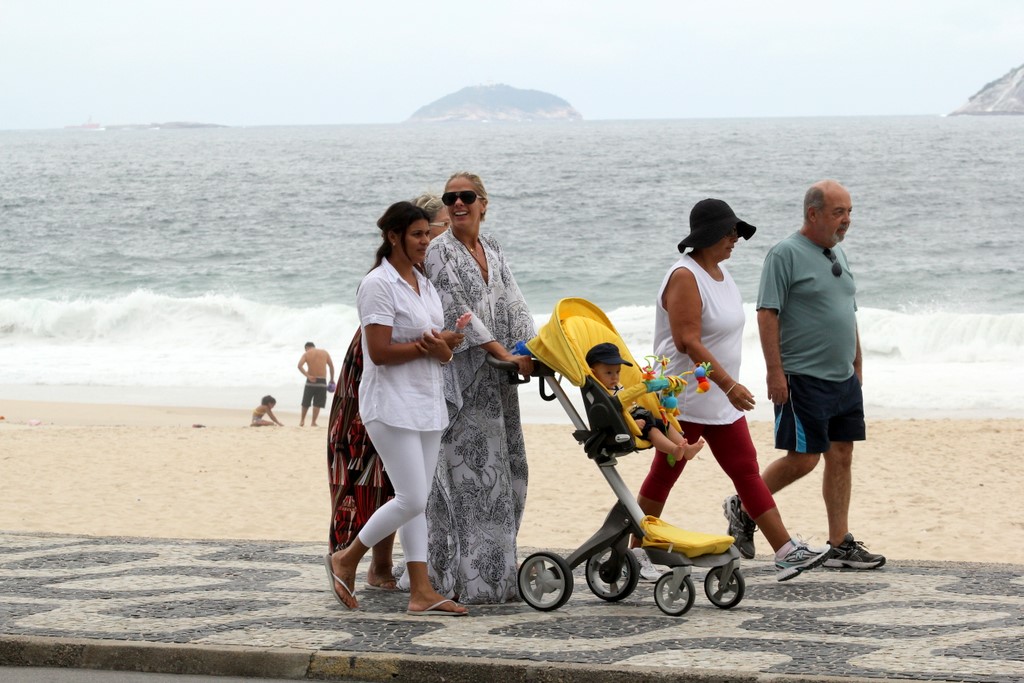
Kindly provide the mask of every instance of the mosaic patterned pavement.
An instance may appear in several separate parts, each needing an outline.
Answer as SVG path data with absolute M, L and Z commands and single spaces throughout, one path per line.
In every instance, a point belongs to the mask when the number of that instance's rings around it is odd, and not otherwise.
M 460 619 L 405 616 L 405 595 L 374 591 L 356 589 L 363 609 L 345 612 L 327 592 L 321 545 L 255 541 L 203 541 L 69 536 L 0 532 L 0 635 L 219 646 L 284 647 L 323 652 L 519 660 L 552 664 L 655 667 L 664 670 L 878 679 L 1008 682 L 1024 679 L 1024 568 L 1006 565 L 896 563 L 871 572 L 813 571 L 787 583 L 776 583 L 772 566 L 762 559 L 743 563 L 747 594 L 735 608 L 723 611 L 709 603 L 702 588 L 703 570 L 694 569 L 697 597 L 693 608 L 681 617 L 668 617 L 654 604 L 652 584 L 642 584 L 622 602 L 608 603 L 593 595 L 577 567 L 573 597 L 557 611 L 538 612 L 523 604 L 472 607 L 472 617 Z

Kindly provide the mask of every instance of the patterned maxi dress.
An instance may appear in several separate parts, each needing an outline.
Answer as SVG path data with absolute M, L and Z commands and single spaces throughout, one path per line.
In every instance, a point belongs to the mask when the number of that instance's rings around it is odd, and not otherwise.
M 330 411 L 327 449 L 329 482 L 332 510 L 329 532 L 329 548 L 331 552 L 345 548 L 357 535 L 374 511 L 395 495 L 392 485 L 384 471 L 383 465 L 359 417 L 358 386 L 362 375 L 363 359 L 361 344 L 361 331 L 357 330 L 342 363 L 339 380 Z
M 479 345 L 495 339 L 509 350 L 519 341 L 535 337 L 534 321 L 497 242 L 481 234 L 491 279 L 485 282 L 479 268 L 465 246 L 449 230 L 431 242 L 424 267 L 442 298 L 446 329 L 453 329 L 458 316 L 470 310 L 475 316 L 445 375 L 445 394 L 451 422 L 442 440 L 441 453 L 426 512 L 428 528 L 428 569 L 433 583 L 442 595 L 458 595 L 461 603 L 499 603 L 517 598 L 517 535 L 524 511 L 528 472 L 516 385 L 509 384 L 507 373 L 494 370 L 485 361 L 487 354 Z

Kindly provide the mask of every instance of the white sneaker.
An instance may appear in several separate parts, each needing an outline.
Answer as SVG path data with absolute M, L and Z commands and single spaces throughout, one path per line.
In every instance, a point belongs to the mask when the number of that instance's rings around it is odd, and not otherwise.
M 630 550 L 636 557 L 640 565 L 640 570 L 639 574 L 642 581 L 649 582 L 656 582 L 662 574 L 653 564 L 644 549 L 638 547 Z
M 406 566 L 404 561 L 394 562 L 393 574 L 396 578 L 396 590 L 403 592 L 410 592 L 410 580 L 408 572 L 406 570 Z
M 777 580 L 781 582 L 790 580 L 803 572 L 814 568 L 822 564 L 829 556 L 830 548 L 811 548 L 802 541 L 794 540 L 790 551 L 782 558 L 776 557 L 775 563 L 778 570 Z

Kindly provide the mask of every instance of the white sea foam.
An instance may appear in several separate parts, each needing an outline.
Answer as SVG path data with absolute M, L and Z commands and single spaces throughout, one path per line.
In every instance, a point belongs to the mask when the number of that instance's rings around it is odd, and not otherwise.
M 867 308 L 858 310 L 858 324 L 864 356 L 867 362 L 882 360 L 945 363 L 968 363 L 1019 362 L 1024 348 L 1024 314 L 1001 314 L 925 312 L 913 313 Z M 631 349 L 652 347 L 654 307 L 631 306 L 607 312 L 609 317 Z M 745 345 L 759 344 L 754 304 L 744 304 L 746 314 Z M 744 359 L 750 358 L 749 349 L 745 349 Z
M 76 392 L 86 400 L 116 401 L 119 396 L 150 403 L 189 403 L 246 407 L 263 391 L 301 390 L 296 364 L 307 339 L 332 352 L 337 368 L 358 322 L 354 307 L 340 304 L 301 308 L 264 304 L 237 296 L 213 295 L 178 298 L 138 290 L 122 297 L 49 300 L 28 298 L 0 300 L 0 394 L 12 398 L 74 398 Z M 865 398 L 870 411 L 887 415 L 1024 415 L 1024 362 L 1024 314 L 953 314 L 938 312 L 908 313 L 862 308 L 858 317 L 865 360 Z M 651 352 L 654 309 L 649 306 L 626 306 L 607 313 L 635 357 L 641 358 Z M 762 402 L 752 418 L 767 419 L 770 414 L 765 396 L 764 371 L 753 305 L 748 303 L 741 379 Z M 564 421 L 559 408 L 540 404 L 531 389 L 524 389 L 526 417 L 532 421 Z M 550 311 L 535 313 L 537 326 L 547 323 Z M 61 397 L 46 392 L 46 387 L 60 388 Z
M 1024 314 L 954 314 L 931 311 L 912 313 L 863 308 L 857 314 L 864 361 L 864 387 L 866 408 L 878 414 L 902 417 L 919 415 L 1024 416 L 1024 361 Z M 765 372 L 753 303 L 745 305 L 746 321 L 741 379 L 762 403 L 753 417 L 767 419 L 770 414 L 766 399 Z M 633 306 L 607 312 L 634 356 L 641 357 L 650 353 L 653 345 L 653 307 Z
M 183 386 L 214 386 L 231 387 L 287 384 L 299 377 L 295 367 L 306 340 L 342 353 L 358 323 L 355 309 L 344 305 L 323 305 L 307 309 L 264 304 L 240 297 L 213 294 L 188 298 L 175 298 L 139 289 L 125 296 L 106 299 L 88 298 L 53 301 L 37 299 L 0 300 L 0 383 L 14 385 L 53 384 L 168 387 Z

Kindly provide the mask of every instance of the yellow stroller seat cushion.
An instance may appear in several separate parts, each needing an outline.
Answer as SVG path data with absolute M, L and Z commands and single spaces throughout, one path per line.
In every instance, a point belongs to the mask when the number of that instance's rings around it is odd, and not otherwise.
M 718 554 L 726 552 L 734 542 L 734 537 L 726 535 L 715 535 L 685 530 L 674 526 L 654 516 L 646 516 L 641 521 L 640 525 L 645 534 L 642 543 L 642 547 L 652 547 L 670 552 L 676 552 L 691 558 L 709 554 Z

